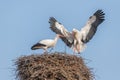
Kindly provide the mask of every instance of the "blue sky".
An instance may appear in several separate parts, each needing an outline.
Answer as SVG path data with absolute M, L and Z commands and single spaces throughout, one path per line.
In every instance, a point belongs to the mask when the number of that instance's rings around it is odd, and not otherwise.
M 119 5 L 120 1 L 116 0 L 70 0 L 19 0 L 0 0 L 0 38 L 0 55 L 1 53 L 0 60 L 0 65 L 1 63 L 0 70 L 1 80 L 15 80 L 14 70 L 15 66 L 13 66 L 14 62 L 13 62 L 16 58 L 21 56 L 22 55 L 28 55 L 42 53 L 43 51 L 44 50 L 39 50 L 33 51 L 30 49 L 32 45 L 42 39 L 50 38 L 54 38 L 55 34 L 49 29 L 49 25 L 48 21 L 49 17 L 53 16 L 54 17 L 60 22 L 70 31 L 74 28 L 80 29 L 84 26 L 89 17 L 90 16 L 98 9 L 103 9 L 106 14 L 105 16 L 106 20 L 100 25 L 97 32 L 91 41 L 87 44 L 86 50 L 80 55 L 86 59 L 86 61 L 87 65 L 92 68 L 95 75 L 96 80 L 120 80 L 120 63 L 119 65 L 120 57 L 120 46 L 119 48 L 120 42 L 120 31 L 119 22 L 120 14 Z M 55 51 L 60 51 L 60 52 L 65 50 L 64 43 L 60 40 L 59 40 L 54 50 Z M 72 54 L 71 50 L 67 47 L 67 52 L 71 54 Z

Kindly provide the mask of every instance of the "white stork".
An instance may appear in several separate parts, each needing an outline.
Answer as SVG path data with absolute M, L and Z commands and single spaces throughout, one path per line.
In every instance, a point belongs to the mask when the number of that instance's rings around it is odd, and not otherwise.
M 58 22 L 57 21 L 55 18 L 51 17 L 49 21 L 49 22 L 51 26 L 50 25 L 51 30 L 58 34 L 60 34 L 64 36 L 65 37 L 61 37 L 61 38 L 67 45 L 68 46 L 72 48 L 73 48 L 74 51 L 79 53 L 83 51 L 81 50 L 84 50 L 85 46 L 86 43 L 90 41 L 96 32 L 97 30 L 98 25 L 102 23 L 104 21 L 104 17 L 105 13 L 101 10 L 97 10 L 88 20 L 86 24 L 80 31 L 76 29 L 73 29 L 72 33 L 68 32 L 63 26 L 63 25 Z
M 48 48 L 54 49 L 53 48 L 56 44 L 58 40 L 58 39 L 60 36 L 61 35 L 57 34 L 54 39 L 48 39 L 42 40 L 35 44 L 31 47 L 32 50 L 41 49 L 43 49 L 46 53 Z

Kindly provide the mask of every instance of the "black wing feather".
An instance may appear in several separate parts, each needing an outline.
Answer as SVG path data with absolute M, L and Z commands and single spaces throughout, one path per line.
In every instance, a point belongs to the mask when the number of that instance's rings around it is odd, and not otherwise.
M 61 34 L 62 35 L 61 31 L 55 27 L 55 24 L 57 21 L 54 17 L 50 17 L 49 21 L 50 25 L 50 29 L 57 34 Z M 59 24 L 61 24 L 60 22 Z
M 91 27 L 87 35 L 85 40 L 81 40 L 85 43 L 89 42 L 89 39 L 90 41 L 95 34 L 97 30 L 97 27 L 105 20 L 104 17 L 105 13 L 101 10 L 98 10 L 92 15 L 96 17 L 96 19 L 92 24 L 91 22 Z M 92 18 L 92 17 L 93 16 L 89 17 Z
M 58 29 L 55 24 L 57 21 L 54 17 L 50 17 L 49 21 L 50 25 L 50 29 L 57 34 L 63 35 L 63 32 L 62 34 L 61 30 Z M 73 39 L 72 34 L 66 31 L 67 35 L 70 35 L 67 37 L 60 37 L 65 44 L 69 47 L 71 47 L 73 43 Z M 60 22 L 59 24 L 61 24 Z
M 45 48 L 46 45 L 39 43 L 34 44 L 31 48 L 33 50 L 39 49 L 40 47 L 44 46 Z

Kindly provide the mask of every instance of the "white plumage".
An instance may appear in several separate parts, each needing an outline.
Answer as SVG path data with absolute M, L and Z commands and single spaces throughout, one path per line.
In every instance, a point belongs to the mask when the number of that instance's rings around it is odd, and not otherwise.
M 85 37 L 84 36 L 83 34 L 85 34 L 85 31 L 80 31 L 74 28 L 72 32 L 72 33 L 74 37 L 74 42 L 72 48 L 75 53 L 79 53 L 83 51 L 86 47 L 86 45 L 80 40 Z

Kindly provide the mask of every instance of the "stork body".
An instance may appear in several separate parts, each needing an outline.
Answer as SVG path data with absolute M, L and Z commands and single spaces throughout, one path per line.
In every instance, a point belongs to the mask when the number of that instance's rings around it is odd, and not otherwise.
M 86 45 L 81 41 L 82 37 L 83 37 L 81 32 L 78 30 L 74 28 L 72 32 L 72 33 L 74 37 L 74 42 L 72 48 L 74 52 L 75 53 L 79 53 L 83 51 L 85 49 Z
M 35 44 L 31 47 L 32 50 L 41 49 L 43 49 L 46 53 L 48 48 L 53 48 L 56 44 L 59 37 L 58 33 L 54 39 L 48 39 L 42 40 Z

